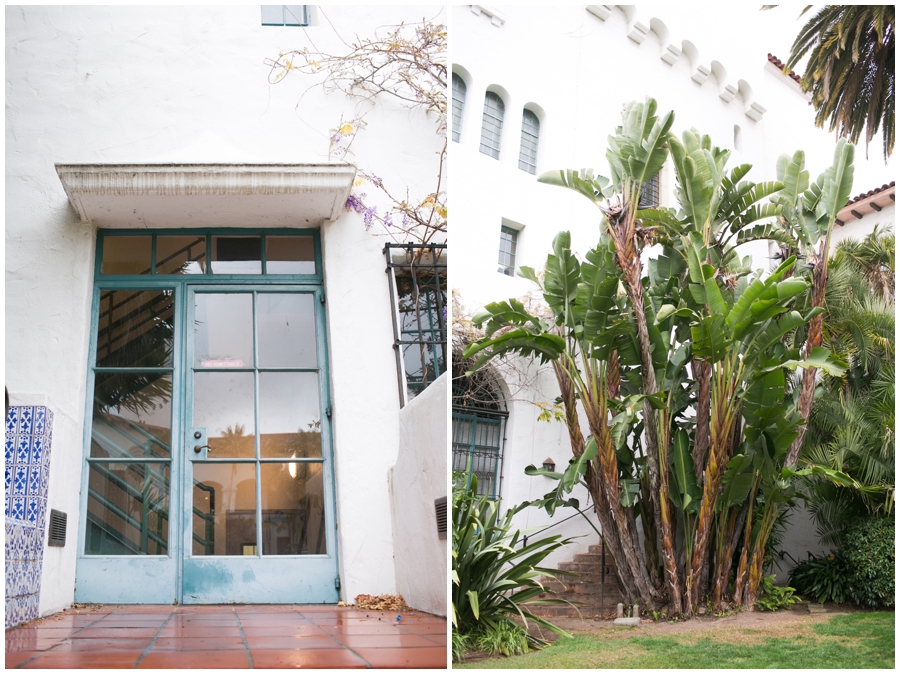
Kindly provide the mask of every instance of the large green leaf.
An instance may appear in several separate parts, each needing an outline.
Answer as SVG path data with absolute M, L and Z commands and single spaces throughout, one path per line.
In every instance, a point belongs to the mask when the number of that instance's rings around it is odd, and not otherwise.
M 702 497 L 702 493 L 697 483 L 690 446 L 689 437 L 686 431 L 680 429 L 674 434 L 671 455 L 672 469 L 678 495 L 681 496 L 681 502 L 675 501 L 677 505 L 686 512 L 698 512 Z
M 547 171 L 538 177 L 538 182 L 551 185 L 565 187 L 581 194 L 595 203 L 611 196 L 614 192 L 609 180 L 602 176 L 595 176 L 590 168 L 577 171 L 572 169 Z
M 691 326 L 691 334 L 693 342 L 693 353 L 697 360 L 713 363 L 721 361 L 725 356 L 731 344 L 731 340 L 726 330 L 725 317 L 719 314 L 704 317 L 697 323 Z
M 568 231 L 558 233 L 553 242 L 554 253 L 548 256 L 546 264 L 544 280 L 544 297 L 554 314 L 557 324 L 572 327 L 572 306 L 574 302 L 580 277 L 580 264 L 570 250 L 570 235 Z

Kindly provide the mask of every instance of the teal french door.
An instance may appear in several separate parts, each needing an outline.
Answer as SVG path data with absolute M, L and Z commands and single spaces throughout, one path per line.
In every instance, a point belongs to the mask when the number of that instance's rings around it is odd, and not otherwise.
M 76 575 L 76 600 L 109 603 L 335 603 L 339 596 L 330 402 L 323 292 L 317 234 L 304 234 L 316 244 L 293 247 L 314 260 L 298 274 L 259 274 L 280 267 L 271 261 L 288 236 L 279 236 L 231 237 L 199 234 L 183 266 L 174 266 L 159 253 L 169 244 L 164 235 L 152 235 L 150 261 L 151 275 L 98 273 L 95 291 L 94 324 L 87 447 L 82 493 L 83 523 Z M 148 236 L 101 236 L 97 257 L 107 266 Z M 236 262 L 237 273 L 215 273 L 217 262 Z M 258 269 L 247 274 L 247 258 L 263 257 Z M 178 250 L 192 243 L 179 231 Z

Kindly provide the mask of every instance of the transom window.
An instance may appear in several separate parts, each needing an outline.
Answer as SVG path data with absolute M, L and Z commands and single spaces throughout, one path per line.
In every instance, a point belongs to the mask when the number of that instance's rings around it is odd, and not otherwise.
M 499 160 L 502 129 L 505 106 L 500 96 L 493 92 L 488 91 L 485 96 L 480 151 L 494 158 Z
M 538 117 L 530 110 L 524 108 L 523 112 L 521 146 L 520 147 L 519 168 L 531 174 L 536 174 L 536 162 L 540 125 Z
M 233 232 L 185 234 L 183 230 L 149 233 L 105 233 L 101 238 L 99 273 L 101 277 L 127 275 L 150 276 L 173 275 L 316 275 L 317 241 L 312 235 L 298 235 L 286 232 L 250 232 L 243 230 Z
M 307 26 L 310 24 L 309 17 L 309 10 L 308 6 L 274 6 L 261 6 L 262 26 Z

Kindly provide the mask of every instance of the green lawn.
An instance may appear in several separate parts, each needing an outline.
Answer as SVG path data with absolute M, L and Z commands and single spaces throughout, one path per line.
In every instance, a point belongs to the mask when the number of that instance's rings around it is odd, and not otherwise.
M 561 639 L 547 649 L 520 656 L 486 660 L 471 664 L 454 664 L 454 668 L 758 668 L 794 669 L 799 668 L 894 668 L 894 612 L 875 612 L 837 615 L 825 623 L 781 627 L 781 636 L 773 637 L 770 629 L 710 629 L 701 633 L 682 633 L 667 635 L 624 636 L 619 629 L 609 629 L 597 634 L 578 634 L 572 639 Z

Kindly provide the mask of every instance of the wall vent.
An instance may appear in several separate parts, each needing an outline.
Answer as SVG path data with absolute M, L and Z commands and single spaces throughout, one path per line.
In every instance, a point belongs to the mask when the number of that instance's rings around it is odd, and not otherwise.
M 65 545 L 67 524 L 67 514 L 51 508 L 49 523 L 49 533 L 48 546 L 62 547 Z
M 437 525 L 438 539 L 447 539 L 447 497 L 445 496 L 435 500 L 435 510 Z

